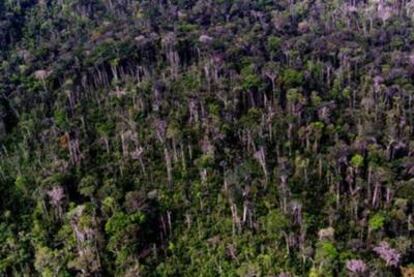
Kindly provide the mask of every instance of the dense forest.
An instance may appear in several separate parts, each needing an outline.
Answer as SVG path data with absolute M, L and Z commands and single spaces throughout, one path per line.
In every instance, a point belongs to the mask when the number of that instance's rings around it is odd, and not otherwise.
M 5 276 L 310 276 L 414 276 L 414 1 L 406 0 L 9 0 L 0 0 L 0 275 Z

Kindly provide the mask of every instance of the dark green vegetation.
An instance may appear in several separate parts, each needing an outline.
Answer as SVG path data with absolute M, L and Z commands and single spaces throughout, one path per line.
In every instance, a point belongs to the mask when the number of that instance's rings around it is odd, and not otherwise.
M 0 271 L 2 276 L 344 276 L 413 276 L 414 192 L 414 51 L 413 4 L 408 1 L 351 1 L 151 0 L 0 0 Z

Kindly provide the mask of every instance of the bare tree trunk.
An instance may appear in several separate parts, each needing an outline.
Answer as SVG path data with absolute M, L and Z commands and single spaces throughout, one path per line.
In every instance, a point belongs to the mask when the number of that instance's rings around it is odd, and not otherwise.
M 173 182 L 172 171 L 172 167 L 170 154 L 168 150 L 167 146 L 164 146 L 164 156 L 166 164 L 167 172 L 168 184 L 170 188 L 172 188 Z
M 236 205 L 230 201 L 230 206 L 232 214 L 233 228 L 233 235 L 240 232 L 241 230 L 241 225 L 240 218 L 239 218 Z
M 181 155 L 182 165 L 182 171 L 185 173 L 187 169 L 186 166 L 186 161 L 184 149 L 184 145 L 182 143 L 180 146 Z

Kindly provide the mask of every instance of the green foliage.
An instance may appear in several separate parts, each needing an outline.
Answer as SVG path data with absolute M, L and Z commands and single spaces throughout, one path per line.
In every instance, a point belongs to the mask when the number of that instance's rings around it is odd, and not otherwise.
M 355 154 L 352 158 L 351 161 L 351 165 L 356 168 L 359 168 L 363 166 L 364 162 L 364 158 L 360 155 L 359 154 Z
M 291 102 L 295 102 L 300 101 L 302 95 L 301 95 L 299 90 L 294 88 L 287 90 L 287 96 L 286 96 L 288 101 Z
M 19 175 L 15 180 L 15 185 L 17 190 L 21 192 L 24 192 L 28 184 L 28 179 L 23 176 Z
M 321 122 L 314 122 L 311 124 L 312 128 L 312 129 L 320 131 L 324 128 L 324 124 Z
M 282 77 L 284 84 L 287 88 L 290 88 L 299 87 L 303 85 L 304 79 L 303 73 L 293 69 L 285 69 L 282 73 Z
M 79 184 L 79 193 L 85 196 L 92 196 L 95 191 L 97 186 L 96 182 L 96 178 L 92 176 L 87 176 L 83 178 L 82 179 Z
M 57 110 L 54 113 L 54 118 L 55 122 L 58 127 L 63 129 L 67 128 L 68 124 L 67 117 L 66 119 L 66 115 L 63 111 Z
M 255 108 L 251 108 L 247 113 L 247 114 L 243 116 L 240 120 L 240 123 L 244 126 L 249 128 L 253 128 L 259 124 L 261 117 L 261 111 Z
M 336 264 L 338 256 L 338 252 L 335 246 L 332 242 L 324 241 L 318 243 L 315 256 L 315 259 L 319 265 L 320 265 L 318 270 L 314 273 L 311 274 L 319 274 L 323 276 L 326 274 L 330 275 L 331 273 L 332 275 Z
M 271 51 L 275 52 L 278 51 L 281 45 L 282 41 L 282 39 L 278 37 L 273 36 L 269 36 L 267 39 L 267 45 L 270 50 Z
M 410 236 L 414 189 L 412 92 L 414 25 L 410 16 L 410 1 L 399 1 L 398 10 L 389 0 L 382 3 L 384 13 L 366 13 L 376 9 L 374 1 L 359 1 L 356 9 L 339 1 L 318 1 L 316 6 L 310 1 L 204 1 L 184 0 L 162 1 L 59 1 L 9 0 L 0 2 L 0 211 L 0 276 L 276 276 L 283 273 L 293 276 L 341 276 L 350 273 L 346 266 L 350 259 L 362 259 L 368 265 L 366 275 L 397 276 L 409 273 L 412 244 Z M 398 267 L 389 267 L 371 250 L 382 241 L 390 241 L 401 256 Z
M 289 223 L 286 217 L 280 211 L 276 210 L 271 210 L 263 219 L 264 230 L 270 238 L 279 239 L 281 239 L 283 232 L 288 226 Z
M 252 89 L 257 88 L 260 86 L 261 82 L 261 80 L 259 76 L 254 72 L 254 68 L 253 65 L 249 65 L 249 66 L 244 67 L 241 72 L 241 75 L 243 79 L 243 81 L 242 85 L 243 89 L 248 90 Z
M 105 225 L 105 232 L 109 234 L 115 234 L 119 233 L 123 231 L 131 224 L 138 224 L 142 223 L 145 219 L 145 215 L 139 212 L 132 214 L 129 215 L 122 212 L 117 212 L 119 213 L 116 213 L 110 218 L 109 219 Z
M 338 253 L 334 245 L 330 242 L 321 242 L 316 255 L 318 259 L 322 259 L 331 261 L 335 259 L 338 255 Z
M 379 212 L 375 214 L 369 219 L 368 225 L 369 223 L 369 228 L 374 231 L 378 230 L 383 228 L 384 224 L 385 224 L 386 218 L 384 214 L 380 212 Z
M 268 48 L 271 55 L 274 56 L 278 54 L 281 50 L 282 40 L 280 37 L 273 36 L 269 36 L 267 39 L 267 48 Z

